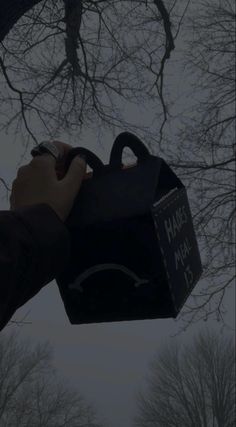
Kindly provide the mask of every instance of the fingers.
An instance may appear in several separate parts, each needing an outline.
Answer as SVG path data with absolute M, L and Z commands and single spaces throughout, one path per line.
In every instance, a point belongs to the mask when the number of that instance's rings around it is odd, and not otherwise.
M 52 155 L 48 153 L 45 153 L 38 155 L 33 158 L 29 164 L 30 165 L 34 167 L 42 167 L 42 164 L 45 168 L 45 165 L 52 165 L 55 167 L 57 161 L 55 157 Z
M 68 154 L 68 153 L 73 147 L 70 145 L 60 141 L 54 140 L 56 141 L 51 141 L 59 150 L 60 152 L 62 157 Z
M 71 163 L 68 171 L 65 177 L 62 182 L 65 185 L 69 188 L 72 193 L 76 194 L 79 190 L 83 179 L 86 172 L 86 161 L 80 157 L 76 156 Z
M 10 210 L 14 210 L 15 204 L 14 198 L 12 194 L 11 195 L 9 200 L 10 202 Z
M 55 170 L 57 178 L 57 179 L 61 180 L 65 175 L 65 163 L 67 156 L 69 152 L 73 147 L 70 145 L 63 142 L 57 140 L 50 141 L 50 143 L 51 143 L 56 146 L 56 147 L 59 151 L 60 155 L 59 157 L 54 164 L 55 166 Z
M 61 155 L 59 159 L 57 160 L 56 165 L 56 171 L 57 177 L 60 181 L 65 175 L 65 163 L 67 156 L 69 152 L 73 148 L 71 145 L 58 141 L 52 141 L 52 142 L 59 150 Z
M 17 172 L 17 178 L 22 178 L 20 177 L 24 176 L 28 169 L 28 165 L 23 165 L 25 166 L 20 167 Z
M 53 177 L 63 178 L 65 173 L 64 170 L 64 165 L 66 157 L 68 153 L 73 147 L 68 144 L 56 140 L 51 142 L 60 150 L 60 157 L 58 160 L 52 155 L 48 153 L 44 153 L 37 155 L 31 160 L 29 164 L 20 167 L 17 172 L 17 179 L 21 179 L 25 177 L 29 172 L 31 167 L 38 169 L 42 169 L 48 173 L 51 169 Z

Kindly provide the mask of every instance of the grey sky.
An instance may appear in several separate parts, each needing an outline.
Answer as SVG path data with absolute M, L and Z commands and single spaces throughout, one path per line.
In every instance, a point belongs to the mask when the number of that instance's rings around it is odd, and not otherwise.
M 52 344 L 54 351 L 55 364 L 63 376 L 71 381 L 89 401 L 95 405 L 99 414 L 106 419 L 111 427 L 130 427 L 132 418 L 135 414 L 135 393 L 145 387 L 145 376 L 148 370 L 148 365 L 154 354 L 161 346 L 174 338 L 170 338 L 180 329 L 180 324 L 172 319 L 123 322 L 72 326 L 69 322 L 55 281 L 47 286 L 36 296 L 18 311 L 13 318 L 20 320 L 28 313 L 27 320 L 32 323 L 20 328 L 20 338 L 30 337 L 33 342 L 48 340 Z M 15 177 L 19 158 L 22 153 L 22 146 L 13 143 L 10 136 L 1 135 L 2 146 L 0 164 L 1 175 L 10 184 Z M 234 312 L 233 291 L 228 295 L 227 302 L 228 314 L 226 320 L 233 328 L 234 322 Z M 95 144 L 89 144 L 85 145 L 98 154 L 105 163 L 108 159 L 110 148 L 107 144 L 105 152 Z M 1 185 L 0 190 L 0 209 L 8 209 L 9 205 L 5 197 L 5 191 Z M 186 340 L 201 326 L 207 326 L 204 322 L 182 334 L 181 339 Z M 31 158 L 29 151 L 21 164 L 27 164 Z
M 145 387 L 145 376 L 148 371 L 148 364 L 159 347 L 171 340 L 173 335 L 180 329 L 181 324 L 171 319 L 124 322 L 71 326 L 67 317 L 56 283 L 52 282 L 15 314 L 14 319 L 20 320 L 28 313 L 27 320 L 32 323 L 20 328 L 20 338 L 30 337 L 33 342 L 48 340 L 53 345 L 55 364 L 61 374 L 70 380 L 87 399 L 95 405 L 99 414 L 106 419 L 110 427 L 131 427 L 131 422 L 136 410 L 135 394 Z M 7 135 L 1 134 L 0 176 L 11 184 L 16 175 L 19 159 L 24 150 L 20 136 Z M 99 145 L 91 132 L 85 132 L 80 144 L 92 150 L 106 163 L 109 157 L 113 138 L 108 132 L 103 141 L 103 146 Z M 234 328 L 234 291 L 232 290 L 227 297 L 226 304 L 228 312 L 226 320 L 230 326 Z M 177 96 L 184 92 L 185 85 L 184 76 L 179 73 L 175 63 L 173 84 Z M 6 199 L 4 187 L 0 184 L 0 210 L 9 209 L 9 203 Z M 205 327 L 206 323 L 202 322 L 182 334 L 181 339 L 186 340 L 200 327 Z M 72 141 L 65 135 L 55 135 L 63 141 L 77 145 L 76 139 Z M 31 146 L 26 153 L 21 164 L 27 164 L 31 159 L 30 152 Z M 149 120 L 151 112 L 147 111 L 144 119 Z M 136 115 L 130 110 L 130 118 Z M 178 52 L 172 58 L 178 58 Z M 220 330 L 220 325 L 213 325 Z

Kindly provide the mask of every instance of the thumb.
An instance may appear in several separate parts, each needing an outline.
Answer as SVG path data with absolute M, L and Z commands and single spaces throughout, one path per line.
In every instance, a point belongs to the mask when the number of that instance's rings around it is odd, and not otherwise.
M 63 184 L 68 188 L 70 192 L 74 193 L 74 195 L 76 195 L 80 188 L 83 179 L 86 172 L 86 161 L 84 157 L 78 155 L 76 156 L 75 156 L 71 163 L 66 175 L 62 181 Z

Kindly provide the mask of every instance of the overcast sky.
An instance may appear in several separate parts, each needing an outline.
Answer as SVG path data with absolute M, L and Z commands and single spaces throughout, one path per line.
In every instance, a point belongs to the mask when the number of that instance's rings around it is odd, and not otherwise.
M 28 313 L 27 320 L 32 323 L 20 328 L 20 338 L 30 337 L 35 342 L 49 340 L 54 349 L 55 365 L 65 377 L 69 379 L 88 400 L 95 405 L 100 416 L 106 420 L 111 427 L 131 427 L 131 422 L 136 410 L 135 394 L 145 387 L 145 376 L 148 371 L 148 365 L 157 350 L 164 344 L 174 339 L 172 336 L 180 329 L 182 323 L 172 319 L 122 322 L 73 326 L 69 323 L 56 283 L 52 282 L 16 313 L 15 318 L 19 320 Z M 4 178 L 10 185 L 15 177 L 20 156 L 24 151 L 21 138 L 13 139 L 13 135 L 1 134 L 0 176 Z M 113 141 L 108 133 L 102 146 L 98 145 L 96 141 L 89 138 L 89 132 L 80 144 L 92 150 L 106 163 L 109 157 Z M 233 291 L 228 295 L 226 303 L 228 311 L 226 318 L 227 323 L 232 327 L 234 326 L 234 312 Z M 203 322 L 183 333 L 179 337 L 184 341 L 188 340 L 199 327 L 206 327 L 206 323 Z M 4 187 L 0 185 L 0 210 L 9 209 L 9 203 L 6 199 Z M 176 74 L 175 68 L 176 89 L 180 91 L 184 76 Z M 30 153 L 31 145 L 25 155 L 22 164 L 27 164 L 31 159 Z M 60 139 L 70 143 L 66 135 L 60 135 Z M 212 325 L 220 331 L 221 325 Z M 7 328 L 11 331 L 14 326 Z M 76 141 L 72 145 L 77 146 Z
M 71 380 L 85 397 L 95 405 L 99 414 L 106 419 L 111 427 L 130 427 L 132 418 L 135 413 L 135 393 L 145 387 L 145 376 L 148 370 L 148 364 L 153 357 L 155 352 L 164 344 L 173 340 L 172 336 L 179 330 L 181 323 L 171 319 L 121 322 L 102 324 L 80 325 L 70 325 L 60 296 L 55 281 L 40 291 L 40 293 L 19 310 L 14 318 L 20 320 L 28 313 L 27 319 L 32 323 L 19 329 L 21 338 L 30 337 L 35 342 L 49 340 L 54 349 L 55 365 L 65 377 Z M 1 135 L 1 145 L 2 143 L 0 166 L 1 175 L 10 184 L 15 177 L 19 158 L 22 153 L 22 146 L 13 143 L 9 136 Z M 226 320 L 233 328 L 234 322 L 234 312 L 233 293 L 227 297 L 228 314 Z M 89 142 L 86 146 L 92 149 L 106 162 L 110 151 L 108 144 L 105 152 L 95 144 L 93 147 Z M 181 334 L 180 338 L 184 341 L 188 340 L 199 327 L 207 327 L 204 322 Z M 5 192 L 1 186 L 1 194 L 0 205 L 1 209 L 8 209 L 9 205 L 5 198 Z M 22 164 L 27 164 L 31 158 L 28 152 Z M 221 325 L 213 325 L 220 330 Z M 9 331 L 14 327 L 10 326 Z

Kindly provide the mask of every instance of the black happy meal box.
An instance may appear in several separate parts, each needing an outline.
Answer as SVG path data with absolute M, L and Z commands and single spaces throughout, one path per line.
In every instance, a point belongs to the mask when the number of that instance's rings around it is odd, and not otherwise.
M 86 154 L 87 162 L 94 173 L 87 173 L 66 223 L 70 233 L 71 245 L 71 257 L 67 267 L 60 276 L 56 278 L 69 320 L 74 324 L 104 322 L 172 317 L 176 317 L 199 278 L 202 271 L 201 262 L 185 187 L 163 159 L 150 154 L 145 145 L 133 134 L 125 132 L 117 137 L 112 148 L 109 165 L 105 165 L 90 151 L 81 147 L 74 148 L 69 152 L 66 169 L 76 154 Z M 123 166 L 121 160 L 124 147 L 129 147 L 137 157 L 137 163 L 128 167 Z

